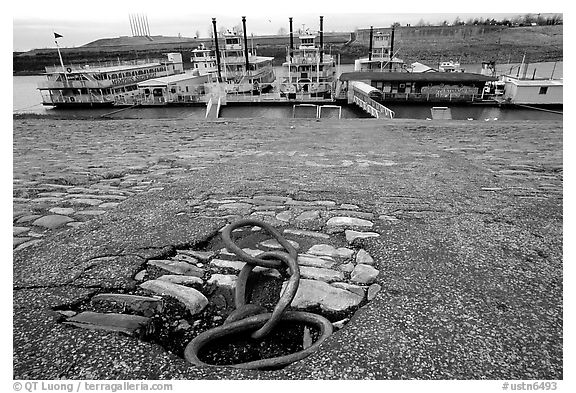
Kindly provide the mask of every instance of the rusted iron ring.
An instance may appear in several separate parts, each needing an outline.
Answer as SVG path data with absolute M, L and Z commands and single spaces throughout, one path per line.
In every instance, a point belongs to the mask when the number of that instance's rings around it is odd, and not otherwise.
M 279 260 L 283 262 L 289 267 L 290 273 L 290 277 L 282 294 L 272 313 L 272 317 L 259 329 L 252 334 L 252 338 L 259 339 L 270 333 L 280 320 L 281 316 L 285 309 L 289 306 L 296 294 L 299 285 L 300 275 L 299 268 L 296 260 L 289 255 L 283 252 L 272 251 L 260 254 L 260 258 L 265 259 L 271 258 Z M 242 317 L 246 304 L 246 288 L 248 277 L 255 266 L 250 264 L 246 263 L 240 273 L 236 284 L 235 299 L 235 303 L 236 309 L 227 320 L 227 323 L 239 319 L 235 316 Z
M 232 241 L 231 234 L 232 230 L 246 226 L 257 226 L 261 228 L 278 241 L 281 246 L 285 249 L 288 254 L 296 260 L 297 258 L 297 250 L 282 236 L 278 230 L 269 224 L 255 219 L 243 219 L 230 224 L 225 227 L 222 232 L 222 238 L 228 250 L 229 251 L 235 254 L 242 260 L 249 264 L 254 265 L 271 268 L 278 268 L 282 266 L 282 261 L 276 260 L 266 260 L 260 257 L 255 257 L 245 252 Z
M 282 314 L 281 320 L 302 322 L 316 327 L 319 331 L 319 338 L 309 347 L 301 351 L 287 355 L 243 363 L 218 366 L 205 363 L 199 359 L 198 354 L 201 349 L 212 341 L 228 336 L 244 332 L 248 330 L 262 326 L 272 317 L 272 313 L 260 314 L 227 324 L 215 328 L 204 332 L 195 337 L 187 346 L 184 353 L 186 361 L 198 366 L 225 367 L 229 367 L 245 369 L 275 369 L 283 367 L 299 360 L 303 359 L 316 351 L 323 342 L 331 335 L 333 330 L 332 325 L 327 319 L 319 315 L 306 312 L 293 311 Z

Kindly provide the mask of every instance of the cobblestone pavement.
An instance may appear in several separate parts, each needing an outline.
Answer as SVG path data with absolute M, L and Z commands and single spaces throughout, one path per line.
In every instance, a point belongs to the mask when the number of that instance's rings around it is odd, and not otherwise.
M 97 379 L 109 371 L 107 359 L 81 352 L 95 340 L 93 335 L 56 326 L 37 303 L 61 310 L 106 287 L 123 291 L 141 281 L 151 266 L 162 265 L 167 272 L 187 261 L 198 266 L 185 249 L 197 239 L 239 217 L 256 217 L 281 228 L 302 246 L 303 279 L 329 283 L 330 287 L 357 294 L 354 305 L 368 298 L 351 322 L 328 341 L 323 351 L 276 374 L 189 369 L 185 363 L 140 343 L 112 336 L 98 342 L 103 353 L 114 353 L 128 366 L 112 370 L 117 378 L 474 378 L 540 379 L 562 377 L 562 124 L 554 122 L 449 122 L 349 120 L 223 120 L 207 122 L 187 119 L 74 121 L 18 118 L 14 122 L 14 190 L 13 235 L 15 251 L 15 309 L 27 309 L 47 327 L 32 333 L 28 314 L 17 314 L 15 375 L 28 378 L 57 377 Z M 231 282 L 240 265 L 222 249 L 200 264 L 204 281 Z M 83 355 L 69 360 L 62 348 L 72 347 Z M 180 244 L 180 250 L 166 254 L 164 248 Z M 149 368 L 149 359 L 155 359 L 156 368 Z M 353 243 L 359 232 L 364 241 Z M 131 364 L 146 364 L 135 371 Z M 116 353 L 121 344 L 125 354 Z
M 318 168 L 344 168 L 351 173 L 359 175 L 368 167 L 384 168 L 398 164 L 394 160 L 395 151 L 358 150 L 355 138 L 350 139 L 349 155 L 331 154 L 329 147 L 301 146 L 304 150 L 260 149 L 268 138 L 278 139 L 278 132 L 269 132 L 274 128 L 265 125 L 256 133 L 243 123 L 239 125 L 240 131 L 233 134 L 227 133 L 227 121 L 204 124 L 200 123 L 174 128 L 175 120 L 150 121 L 144 126 L 141 122 L 127 121 L 108 122 L 104 121 L 87 122 L 78 128 L 75 121 L 21 120 L 14 126 L 13 223 L 13 247 L 20 249 L 39 242 L 48 233 L 80 225 L 95 216 L 104 214 L 128 198 L 140 193 L 161 190 L 164 185 L 193 176 L 194 172 L 239 157 L 283 156 L 293 163 Z M 479 191 L 486 192 L 499 192 L 525 198 L 536 199 L 562 195 L 562 159 L 556 134 L 536 136 L 542 132 L 536 127 L 526 130 L 524 141 L 515 132 L 506 132 L 498 127 L 483 126 L 484 132 L 475 135 L 476 128 L 453 135 L 444 132 L 437 136 L 433 127 L 416 127 L 414 135 L 422 146 L 434 144 L 444 151 L 462 154 L 468 160 L 481 162 L 497 177 L 518 179 L 518 184 L 505 190 L 488 185 Z M 408 196 L 403 199 L 413 205 L 426 205 L 425 201 Z M 412 152 L 415 163 L 427 153 Z M 336 132 L 338 124 L 332 124 Z

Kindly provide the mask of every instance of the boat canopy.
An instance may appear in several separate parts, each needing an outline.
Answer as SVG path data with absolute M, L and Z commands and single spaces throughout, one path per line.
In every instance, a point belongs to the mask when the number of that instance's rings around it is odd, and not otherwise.
M 381 96 L 382 92 L 378 89 L 366 83 L 358 81 L 352 81 L 351 83 L 353 87 L 357 90 L 358 90 L 371 97 L 375 96 Z

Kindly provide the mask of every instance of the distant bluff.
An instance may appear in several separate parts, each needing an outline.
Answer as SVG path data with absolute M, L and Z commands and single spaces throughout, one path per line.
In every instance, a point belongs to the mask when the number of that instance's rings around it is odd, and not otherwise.
M 458 60 L 462 63 L 478 63 L 489 60 L 494 60 L 500 63 L 521 61 L 524 54 L 529 62 L 550 61 L 559 61 L 563 59 L 563 25 L 547 26 L 513 27 L 486 25 L 477 26 L 456 26 L 396 27 L 395 32 L 395 53 L 398 49 L 397 56 L 408 62 L 420 61 L 435 67 L 439 61 Z M 201 45 L 212 46 L 212 38 L 174 37 L 161 36 L 139 37 L 120 36 L 122 37 L 102 38 L 76 48 L 63 48 L 62 53 L 69 63 L 85 63 L 109 60 L 162 57 L 164 53 L 171 51 L 182 52 L 185 63 L 189 62 L 191 51 Z M 343 64 L 353 63 L 354 59 L 367 55 L 368 47 L 368 29 L 360 29 L 353 32 L 324 32 L 325 49 L 333 54 L 340 54 L 340 59 Z M 13 69 L 16 74 L 42 72 L 45 66 L 58 64 L 59 60 L 55 48 L 48 48 L 13 54 Z M 275 57 L 274 63 L 280 66 L 285 59 L 286 48 L 289 44 L 289 34 L 281 35 L 253 36 L 249 38 L 249 48 L 254 47 L 259 55 Z M 389 33 L 389 28 L 377 29 Z

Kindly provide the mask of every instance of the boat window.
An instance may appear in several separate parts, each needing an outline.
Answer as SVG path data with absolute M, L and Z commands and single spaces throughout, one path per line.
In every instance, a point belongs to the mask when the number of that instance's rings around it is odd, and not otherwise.
M 543 95 L 547 94 L 548 87 L 546 86 L 541 86 L 539 90 L 539 94 Z

